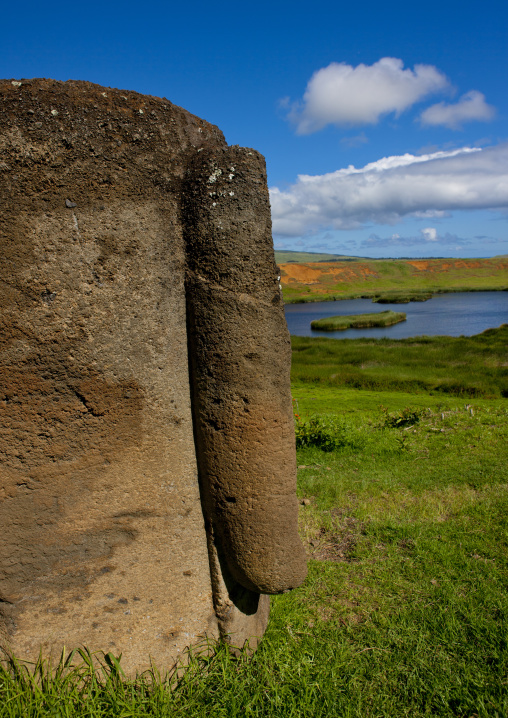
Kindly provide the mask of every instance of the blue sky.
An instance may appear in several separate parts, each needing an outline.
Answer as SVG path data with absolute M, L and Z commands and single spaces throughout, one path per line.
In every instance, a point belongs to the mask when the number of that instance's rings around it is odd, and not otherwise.
M 1 76 L 5 78 L 51 77 L 59 80 L 78 79 L 164 97 L 220 127 L 229 143 L 256 148 L 266 156 L 276 247 L 367 256 L 492 256 L 508 253 L 508 6 L 505 0 L 402 2 L 265 2 L 158 2 L 29 2 L 8 5 L 2 12 Z

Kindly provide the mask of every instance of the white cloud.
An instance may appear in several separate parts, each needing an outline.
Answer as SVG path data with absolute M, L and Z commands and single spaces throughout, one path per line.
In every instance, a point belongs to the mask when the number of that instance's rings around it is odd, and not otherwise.
M 309 81 L 302 102 L 294 104 L 288 115 L 289 119 L 294 123 L 298 134 L 309 134 L 319 130 L 329 124 L 342 125 L 360 125 L 377 123 L 381 115 L 393 112 L 399 114 L 430 94 L 441 91 L 449 86 L 446 76 L 432 65 L 416 64 L 413 70 L 404 68 L 402 59 L 386 57 L 371 65 L 360 64 L 354 67 L 345 63 L 333 63 L 315 72 Z
M 492 119 L 495 115 L 495 108 L 485 102 L 485 96 L 478 91 L 472 90 L 461 97 L 458 103 L 452 104 L 441 102 L 431 106 L 421 113 L 420 118 L 422 124 L 435 126 L 442 125 L 454 129 L 460 129 L 464 122 L 475 121 L 487 121 Z
M 421 230 L 420 231 L 426 241 L 437 241 L 438 237 L 436 228 L 428 227 L 430 228 L 425 228 Z
M 395 224 L 405 217 L 441 217 L 454 210 L 491 209 L 508 209 L 508 143 L 485 149 L 465 147 L 457 150 L 436 152 L 418 156 L 408 154 L 383 158 L 358 169 L 353 166 L 330 173 L 316 176 L 299 175 L 298 180 L 285 191 L 273 186 L 270 191 L 274 232 L 278 235 L 299 236 L 327 229 L 354 229 L 370 223 Z

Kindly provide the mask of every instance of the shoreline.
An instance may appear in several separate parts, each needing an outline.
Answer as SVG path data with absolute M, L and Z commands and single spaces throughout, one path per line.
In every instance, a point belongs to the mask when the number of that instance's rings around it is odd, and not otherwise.
M 384 298 L 395 290 L 391 290 L 386 292 L 355 292 L 339 295 L 333 294 L 313 295 L 309 297 L 284 298 L 284 305 L 295 304 L 315 303 L 329 301 L 336 301 L 358 299 L 371 299 Z M 429 299 L 438 294 L 457 293 L 490 292 L 497 292 L 508 291 L 508 287 L 477 287 L 441 288 L 433 290 L 426 290 L 421 292 L 430 295 Z M 414 291 L 415 296 L 418 295 L 418 291 Z M 410 301 L 421 301 L 416 299 Z M 392 302 L 398 304 L 403 302 Z

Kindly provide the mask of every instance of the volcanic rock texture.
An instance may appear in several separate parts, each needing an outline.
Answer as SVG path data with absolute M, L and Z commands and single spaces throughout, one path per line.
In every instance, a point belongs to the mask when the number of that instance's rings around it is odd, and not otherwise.
M 262 635 L 268 619 L 269 595 L 298 586 L 305 574 L 305 559 L 296 532 L 294 444 L 289 386 L 289 343 L 272 249 L 269 206 L 263 158 L 257 152 L 227 145 L 220 130 L 164 100 L 79 82 L 0 80 L 0 645 L 25 660 L 80 645 L 124 655 L 121 663 L 130 674 L 148 667 L 150 655 L 160 667 L 167 667 L 202 636 L 223 637 L 237 646 Z

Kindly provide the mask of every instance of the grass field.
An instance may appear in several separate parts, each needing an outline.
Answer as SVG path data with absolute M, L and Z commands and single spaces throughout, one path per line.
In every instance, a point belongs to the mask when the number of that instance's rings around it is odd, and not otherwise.
M 165 677 L 153 671 L 135 681 L 124 680 L 111 654 L 97 673 L 86 654 L 80 668 L 65 669 L 49 680 L 43 668 L 0 673 L 0 718 L 47 716 L 140 717 L 151 716 L 220 717 L 227 716 L 383 718 L 438 716 L 469 718 L 506 718 L 508 709 L 508 404 L 505 398 L 507 327 L 464 340 L 433 338 L 426 342 L 366 340 L 295 339 L 293 389 L 298 448 L 298 494 L 300 498 L 300 531 L 309 556 L 309 575 L 301 588 L 273 599 L 270 625 L 254 658 L 233 657 L 220 647 L 211 655 L 193 654 L 188 670 Z M 351 367 L 379 369 L 375 390 L 361 384 L 357 389 L 336 378 L 347 374 Z M 446 377 L 463 388 L 457 394 L 441 390 Z M 413 388 L 419 373 L 424 375 L 420 386 Z
M 395 312 L 390 309 L 380 312 L 352 315 L 340 315 L 311 321 L 311 327 L 316 330 L 329 331 L 345 330 L 351 328 L 386 327 L 406 320 L 406 314 L 402 312 Z
M 288 263 L 280 265 L 284 299 L 285 303 L 346 299 L 358 297 L 382 298 L 396 294 L 408 297 L 413 300 L 421 299 L 422 295 L 454 291 L 504 290 L 508 288 L 508 256 L 485 259 L 374 260 L 361 260 L 346 262 Z
M 275 260 L 277 264 L 286 263 L 319 262 L 342 261 L 356 261 L 363 258 L 353 256 L 321 253 L 301 252 L 290 250 L 275 250 Z
M 380 391 L 388 390 L 418 393 L 426 392 L 467 397 L 508 397 L 508 324 L 498 329 L 492 329 L 473 337 L 420 337 L 397 340 L 383 339 L 341 339 L 292 337 L 293 356 L 292 379 L 294 383 L 322 384 Z

